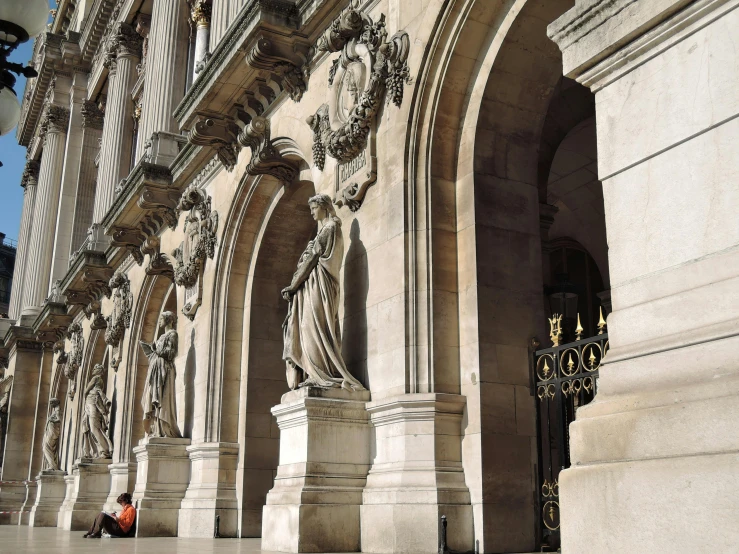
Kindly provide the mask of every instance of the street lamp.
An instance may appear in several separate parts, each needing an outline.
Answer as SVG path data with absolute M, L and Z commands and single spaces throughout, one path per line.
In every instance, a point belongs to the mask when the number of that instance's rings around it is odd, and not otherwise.
M 48 19 L 49 11 L 49 5 L 48 0 L 3 0 L 0 4 L 0 136 L 9 133 L 18 123 L 20 116 L 20 106 L 14 89 L 16 78 L 11 72 L 30 78 L 38 76 L 35 69 L 18 63 L 8 62 L 7 58 L 17 46 L 36 36 L 44 30 Z

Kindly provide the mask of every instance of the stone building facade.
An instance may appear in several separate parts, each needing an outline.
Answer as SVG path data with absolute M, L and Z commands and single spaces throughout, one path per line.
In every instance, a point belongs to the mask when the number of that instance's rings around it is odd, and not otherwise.
M 567 439 L 569 462 L 556 483 L 556 515 L 564 552 L 730 552 L 739 541 L 737 406 L 739 330 L 739 204 L 738 0 L 60 0 L 52 25 L 36 42 L 32 62 L 40 76 L 27 82 L 17 137 L 27 149 L 24 202 L 9 320 L 2 320 L 0 523 L 81 529 L 122 492 L 131 491 L 138 509 L 137 536 L 261 536 L 263 549 L 291 552 L 436 552 L 445 530 L 448 547 L 455 551 L 516 552 L 538 550 L 556 517 L 541 505 L 541 416 L 532 360 L 536 344 L 550 345 L 550 296 L 576 289 L 582 336 L 596 335 L 600 313 L 607 317 L 609 350 L 600 370 L 595 401 L 579 407 Z M 289 306 L 281 296 L 316 229 L 308 199 L 329 194 L 345 238 L 338 311 L 343 361 L 365 389 L 288 388 L 283 357 L 283 322 Z M 159 436 L 143 426 L 151 353 L 165 333 L 175 333 L 178 344 L 172 359 L 177 436 Z

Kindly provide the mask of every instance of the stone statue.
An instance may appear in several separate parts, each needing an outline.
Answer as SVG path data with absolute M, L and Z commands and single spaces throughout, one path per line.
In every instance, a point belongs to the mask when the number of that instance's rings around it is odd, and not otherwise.
M 176 323 L 176 314 L 166 311 L 161 314 L 159 324 L 164 329 L 164 333 L 152 344 L 140 341 L 143 350 L 149 361 L 148 373 L 145 381 L 142 401 L 144 425 L 147 436 L 181 438 L 176 419 L 175 384 L 176 372 L 174 362 L 178 349 L 178 335 L 174 327 Z
M 104 393 L 102 374 L 105 370 L 104 365 L 96 364 L 93 369 L 91 377 L 84 392 L 84 412 L 82 420 L 83 446 L 83 457 L 90 458 L 110 458 L 113 447 L 112 443 L 107 435 L 111 402 Z
M 60 401 L 56 398 L 52 398 L 49 403 L 50 405 L 50 412 L 47 418 L 43 439 L 43 451 L 46 469 L 59 471 L 58 448 L 61 430 L 60 409 Z
M 315 239 L 311 240 L 302 254 L 290 285 L 282 290 L 282 297 L 289 302 L 288 314 L 283 325 L 283 337 L 284 341 L 283 358 L 286 363 L 287 382 L 291 389 L 304 386 L 325 388 L 340 387 L 357 392 L 365 388 L 348 372 L 342 357 L 338 313 L 340 285 L 339 276 L 344 250 L 340 219 L 336 215 L 330 197 L 324 193 L 309 198 L 309 204 L 313 218 L 321 225 Z
M 0 379 L 0 466 L 2 466 L 3 457 L 5 449 L 5 436 L 7 428 L 8 408 L 9 400 L 14 377 L 12 375 L 7 377 Z

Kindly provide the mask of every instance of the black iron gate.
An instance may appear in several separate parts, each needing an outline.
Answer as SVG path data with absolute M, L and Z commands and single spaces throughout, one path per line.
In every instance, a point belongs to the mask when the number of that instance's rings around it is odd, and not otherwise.
M 601 333 L 593 337 L 559 345 L 561 330 L 561 316 L 555 315 L 551 321 L 553 347 L 536 351 L 533 360 L 535 391 L 537 399 L 539 514 L 539 538 L 542 551 L 556 551 L 560 546 L 559 493 L 558 479 L 560 471 L 570 466 L 569 434 L 568 426 L 574 420 L 577 408 L 593 401 L 597 388 L 598 372 L 603 358 L 608 349 L 608 337 L 602 315 L 598 327 Z

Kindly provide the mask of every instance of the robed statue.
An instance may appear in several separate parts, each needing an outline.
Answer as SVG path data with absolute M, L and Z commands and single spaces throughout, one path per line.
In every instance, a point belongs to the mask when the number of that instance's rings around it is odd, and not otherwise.
M 299 387 L 342 388 L 355 391 L 365 390 L 362 384 L 349 373 L 342 357 L 338 313 L 340 288 L 339 279 L 344 250 L 341 220 L 337 217 L 329 195 L 320 194 L 309 198 L 309 204 L 312 216 L 320 224 L 317 236 L 309 242 L 301 256 L 290 285 L 282 290 L 282 297 L 289 302 L 288 313 L 283 325 L 283 337 L 284 341 L 283 358 L 286 363 L 286 374 L 289 387 L 294 390 Z
M 47 419 L 43 437 L 43 452 L 46 469 L 59 471 L 58 448 L 61 429 L 60 408 L 60 400 L 53 398 L 49 400 L 50 410 Z
M 176 321 L 176 316 L 173 312 L 165 311 L 160 315 L 159 326 L 165 330 L 154 343 L 140 342 L 149 363 L 142 399 L 144 425 L 147 436 L 181 438 L 176 419 L 175 386 L 176 371 L 174 363 L 178 349 L 178 335 L 175 329 Z
M 81 428 L 83 436 L 83 457 L 96 459 L 105 458 L 110 458 L 114 446 L 107 434 L 108 430 L 111 402 L 105 394 L 102 375 L 105 370 L 104 365 L 96 364 L 93 369 L 91 377 L 84 391 L 84 411 Z

